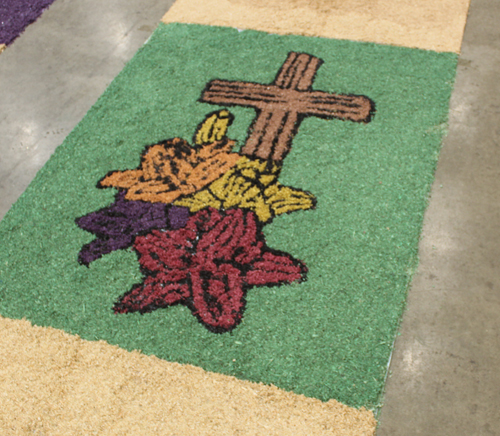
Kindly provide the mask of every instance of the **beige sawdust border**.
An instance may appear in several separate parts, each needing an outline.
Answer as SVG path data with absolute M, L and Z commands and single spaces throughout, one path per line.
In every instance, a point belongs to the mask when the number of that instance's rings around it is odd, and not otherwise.
M 410 2 L 405 0 L 177 0 L 163 18 L 164 23 L 176 22 L 222 26 L 259 30 L 279 34 L 295 34 L 362 41 L 447 52 L 459 52 L 465 26 L 470 0 L 415 0 Z
M 161 435 L 307 435 L 374 436 L 376 424 L 372 411 L 354 409 L 332 400 L 326 403 L 265 385 L 239 380 L 233 377 L 207 372 L 197 367 L 169 362 L 137 352 L 129 352 L 101 341 L 86 341 L 56 329 L 33 326 L 26 320 L 13 320 L 0 317 L 0 427 L 5 435 L 41 434 L 48 435 Z

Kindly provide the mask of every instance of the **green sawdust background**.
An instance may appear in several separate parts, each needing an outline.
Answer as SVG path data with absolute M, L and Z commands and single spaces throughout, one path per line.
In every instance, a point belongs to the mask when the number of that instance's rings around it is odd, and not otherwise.
M 37 325 L 56 327 L 92 340 L 102 339 L 130 350 L 135 349 L 163 358 L 254 381 L 260 381 L 323 400 L 334 398 L 350 406 L 377 406 L 383 387 L 386 369 L 410 278 L 416 266 L 419 234 L 445 125 L 457 58 L 455 54 L 318 38 L 270 35 L 260 32 L 179 24 L 161 25 L 60 147 L 0 225 L 0 315 L 13 318 L 25 317 Z M 248 293 L 248 303 L 242 324 L 229 334 L 210 334 L 183 305 L 147 314 L 113 315 L 112 304 L 142 278 L 136 256 L 131 250 L 114 252 L 84 268 L 77 263 L 78 251 L 94 237 L 76 226 L 74 219 L 111 204 L 115 190 L 98 190 L 95 183 L 110 170 L 136 168 L 144 146 L 176 135 L 190 140 L 202 117 L 218 107 L 197 102 L 206 83 L 213 78 L 271 83 L 289 51 L 307 52 L 324 60 L 313 86 L 316 90 L 367 95 L 376 102 L 377 113 L 370 124 L 308 118 L 302 123 L 281 175 L 282 183 L 312 192 L 318 199 L 317 209 L 278 217 L 265 229 L 268 245 L 302 259 L 309 268 L 308 282 L 286 286 L 253 288 Z M 255 112 L 247 108 L 230 108 L 236 118 L 228 133 L 242 145 Z

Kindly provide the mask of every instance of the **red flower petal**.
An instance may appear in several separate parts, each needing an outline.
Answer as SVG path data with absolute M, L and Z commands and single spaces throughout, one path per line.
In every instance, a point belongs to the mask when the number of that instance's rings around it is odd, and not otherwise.
M 304 264 L 287 254 L 276 254 L 268 251 L 263 254 L 262 259 L 253 263 L 251 270 L 246 273 L 245 278 L 246 283 L 250 285 L 277 285 L 287 283 L 304 279 L 307 269 Z
M 206 229 L 200 234 L 201 236 L 197 246 L 197 256 L 201 264 L 205 261 L 200 258 L 205 258 L 211 261 L 216 259 L 220 261 L 229 262 L 234 261 L 238 264 L 243 265 L 251 262 L 257 257 L 261 257 L 262 247 L 262 243 L 257 240 L 257 226 L 255 217 L 253 213 L 239 209 L 233 209 L 226 211 L 223 215 L 218 211 L 214 209 L 209 209 L 212 219 Z
M 185 301 L 190 295 L 189 287 L 186 280 L 187 272 L 177 271 L 166 273 L 159 273 L 154 277 L 151 276 L 147 277 L 142 285 L 137 285 L 130 291 L 123 296 L 120 301 L 116 303 L 114 307 L 115 313 L 124 313 L 140 311 L 142 313 L 151 311 L 161 307 L 167 307 Z
M 197 316 L 209 329 L 218 332 L 228 331 L 235 327 L 241 320 L 243 310 L 245 305 L 244 294 L 240 272 L 238 269 L 229 264 L 223 264 L 219 266 L 207 264 L 191 272 L 191 278 L 193 298 L 193 314 Z
M 143 269 L 153 272 L 159 272 L 171 269 L 184 269 L 188 267 L 188 261 L 186 258 L 187 250 L 194 247 L 192 242 L 196 237 L 196 233 L 189 229 L 182 229 L 173 231 L 161 231 L 155 230 L 151 233 L 145 236 L 137 236 L 134 245 L 135 250 L 140 254 L 139 261 Z

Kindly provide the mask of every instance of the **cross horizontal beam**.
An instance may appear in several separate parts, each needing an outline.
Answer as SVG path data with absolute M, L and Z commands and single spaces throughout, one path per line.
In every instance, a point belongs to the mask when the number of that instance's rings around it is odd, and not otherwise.
M 270 111 L 281 110 L 290 111 L 290 108 L 299 115 L 306 116 L 314 116 L 324 118 L 334 118 L 359 122 L 370 122 L 373 103 L 365 96 L 333 94 L 321 91 L 300 91 L 293 89 L 283 89 L 275 85 L 266 85 L 248 82 L 213 80 L 206 85 L 201 101 L 221 105 L 251 107 L 260 111 L 266 110 Z

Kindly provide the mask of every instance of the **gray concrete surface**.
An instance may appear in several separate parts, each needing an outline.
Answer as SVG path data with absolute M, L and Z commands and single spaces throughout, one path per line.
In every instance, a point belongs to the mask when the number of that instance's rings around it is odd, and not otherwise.
M 420 435 L 447 436 L 500 435 L 500 375 L 498 370 L 500 355 L 500 246 L 499 242 L 500 206 L 497 195 L 500 166 L 500 3 L 487 0 L 473 0 L 451 105 L 450 130 L 442 151 L 420 248 L 421 264 L 409 294 L 408 305 L 394 352 L 378 432 L 379 436 L 401 435 L 405 436 Z M 94 0 L 57 0 L 48 11 L 0 56 L 0 219 L 24 190 L 37 172 L 153 30 L 173 0 L 110 0 L 105 2 Z
M 34 24 L 30 25 L 20 37 L 0 55 L 0 220 L 23 192 L 38 171 L 69 132 L 75 127 L 117 74 L 151 34 L 174 0 L 56 0 Z

